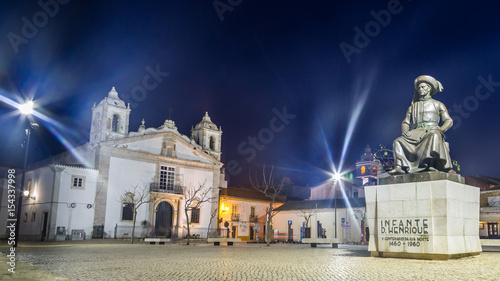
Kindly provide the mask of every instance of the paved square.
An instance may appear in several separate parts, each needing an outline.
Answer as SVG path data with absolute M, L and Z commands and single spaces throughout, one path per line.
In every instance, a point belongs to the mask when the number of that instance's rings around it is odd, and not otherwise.
M 36 271 L 32 268 L 20 271 L 11 277 L 5 266 L 7 247 L 1 247 L 2 257 L 2 280 L 56 280 L 56 276 L 65 277 L 74 280 L 498 280 L 500 273 L 498 266 L 500 262 L 500 252 L 484 252 L 480 256 L 446 261 L 431 261 L 400 259 L 371 258 L 366 246 L 342 245 L 337 250 L 326 246 L 312 249 L 309 245 L 291 244 L 277 244 L 267 247 L 261 244 L 236 243 L 231 247 L 202 243 L 198 243 L 189 246 L 176 244 L 159 245 L 106 243 L 105 241 L 98 243 L 90 241 L 58 243 L 31 243 L 19 248 L 19 259 L 53 273 L 42 279 L 33 275 Z

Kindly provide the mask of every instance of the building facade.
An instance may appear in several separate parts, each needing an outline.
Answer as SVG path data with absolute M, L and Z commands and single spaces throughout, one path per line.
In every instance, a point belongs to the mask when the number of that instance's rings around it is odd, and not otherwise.
M 130 237 L 131 233 L 134 208 L 137 212 L 135 236 L 182 237 L 186 234 L 186 225 L 191 224 L 191 234 L 206 238 L 209 228 L 217 229 L 217 220 L 210 214 L 217 213 L 219 189 L 228 187 L 221 170 L 224 164 L 220 162 L 222 130 L 213 123 L 206 112 L 200 123 L 193 128 L 190 137 L 180 133 L 172 120 L 165 120 L 164 124 L 157 128 L 147 128 L 144 120 L 136 131 L 129 131 L 129 121 L 131 109 L 119 98 L 114 86 L 106 97 L 92 108 L 92 119 L 89 143 L 32 166 L 26 174 L 26 181 L 24 189 L 32 189 L 33 198 L 24 199 L 23 211 L 27 217 L 21 223 L 20 236 L 25 239 L 39 240 L 53 240 L 64 232 L 65 239 L 71 239 L 76 230 L 83 238 L 119 238 Z M 195 209 L 185 204 L 187 196 L 198 196 L 208 193 L 209 202 L 205 202 Z M 137 207 L 139 203 L 127 203 L 123 200 L 132 194 L 147 193 L 146 199 L 152 201 Z M 187 191 L 200 190 L 195 194 Z
M 263 242 L 265 239 L 267 215 L 267 211 L 270 206 L 270 199 L 260 192 L 256 190 L 247 188 L 241 188 L 229 187 L 220 190 L 219 205 L 219 220 L 220 236 L 227 237 L 239 238 L 243 241 L 250 241 Z M 285 196 L 279 196 L 273 206 L 273 208 L 277 208 L 283 204 L 285 200 Z M 227 221 L 228 225 L 226 228 L 225 225 Z M 271 220 L 274 222 L 277 220 Z

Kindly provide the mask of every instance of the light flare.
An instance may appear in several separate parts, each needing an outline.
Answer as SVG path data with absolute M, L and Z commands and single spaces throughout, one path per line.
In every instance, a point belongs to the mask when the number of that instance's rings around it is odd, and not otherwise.
M 60 142 L 75 158 L 78 162 L 88 167 L 92 167 L 91 163 L 85 159 L 85 157 L 79 153 L 74 149 L 76 147 L 63 135 L 68 135 L 76 138 L 80 138 L 80 135 L 76 132 L 68 128 L 61 123 L 54 119 L 34 109 L 34 104 L 33 100 L 29 100 L 26 104 L 22 104 L 11 99 L 5 96 L 0 89 L 0 101 L 19 110 L 17 114 L 22 114 L 29 119 L 30 123 L 34 122 L 33 116 L 34 116 L 43 121 L 43 124 Z M 18 122 L 22 124 L 21 117 Z M 11 115 L 17 115 L 15 113 Z

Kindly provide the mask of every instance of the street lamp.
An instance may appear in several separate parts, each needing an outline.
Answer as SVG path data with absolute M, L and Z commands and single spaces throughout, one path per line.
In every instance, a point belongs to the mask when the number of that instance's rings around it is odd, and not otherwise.
M 334 204 L 335 212 L 334 217 L 335 215 L 334 227 L 335 225 L 334 236 L 335 240 L 337 237 L 337 194 L 336 192 L 337 188 L 337 184 L 341 179 L 341 174 L 339 173 L 335 173 L 333 177 L 334 196 L 335 203 Z
M 333 176 L 333 193 L 335 197 L 335 239 L 337 239 L 337 186 L 339 182 L 342 178 L 342 176 L 341 174 L 336 172 Z M 336 246 L 335 244 L 334 246 Z
M 33 108 L 34 104 L 33 101 L 28 101 L 27 103 L 23 104 L 18 107 L 19 111 L 28 118 L 30 124 L 26 130 L 25 129 L 27 139 L 25 149 L 23 168 L 21 181 L 20 190 L 24 190 L 25 174 L 27 166 L 28 154 L 30 141 L 31 129 L 35 129 L 40 126 L 35 122 L 31 116 L 33 112 Z M 19 191 L 18 207 L 16 217 L 17 219 L 15 227 L 14 247 L 18 247 L 19 235 L 19 231 L 21 220 L 22 201 L 23 197 Z M 23 191 L 23 195 L 29 198 L 29 191 Z M 35 197 L 30 197 L 33 199 Z

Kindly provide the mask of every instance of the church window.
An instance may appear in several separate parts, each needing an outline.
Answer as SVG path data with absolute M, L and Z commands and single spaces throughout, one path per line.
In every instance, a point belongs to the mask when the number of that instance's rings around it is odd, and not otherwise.
M 113 114 L 112 127 L 112 131 L 114 132 L 118 132 L 119 116 L 120 115 L 115 114 L 114 116 Z
M 200 209 L 199 207 L 197 208 L 192 208 L 191 211 L 191 221 L 189 222 L 194 223 L 199 223 L 200 217 Z
M 133 212 L 134 204 L 132 203 L 123 203 L 122 206 L 122 221 L 129 221 L 133 220 Z
M 166 156 L 173 157 L 173 152 L 174 150 L 172 146 L 168 146 L 167 149 L 167 151 Z
M 160 189 L 174 190 L 175 174 L 175 167 L 161 166 L 160 169 L 160 177 L 159 181 L 160 185 Z
M 212 136 L 210 136 L 210 150 L 215 150 L 215 138 Z
M 361 169 L 361 173 L 363 176 L 366 172 L 366 170 L 365 166 L 362 166 Z
M 71 181 L 71 189 L 76 189 L 83 190 L 84 188 L 85 181 L 85 177 L 81 176 L 72 176 Z
M 27 193 L 30 194 L 32 193 L 32 179 L 29 179 L 27 185 L 27 189 L 25 189 L 29 192 Z
M 238 206 L 236 205 L 232 205 L 232 210 L 231 214 L 233 222 L 234 221 L 238 221 L 239 219 L 238 210 Z
M 373 167 L 373 175 L 376 175 L 377 173 L 377 168 L 375 167 Z

